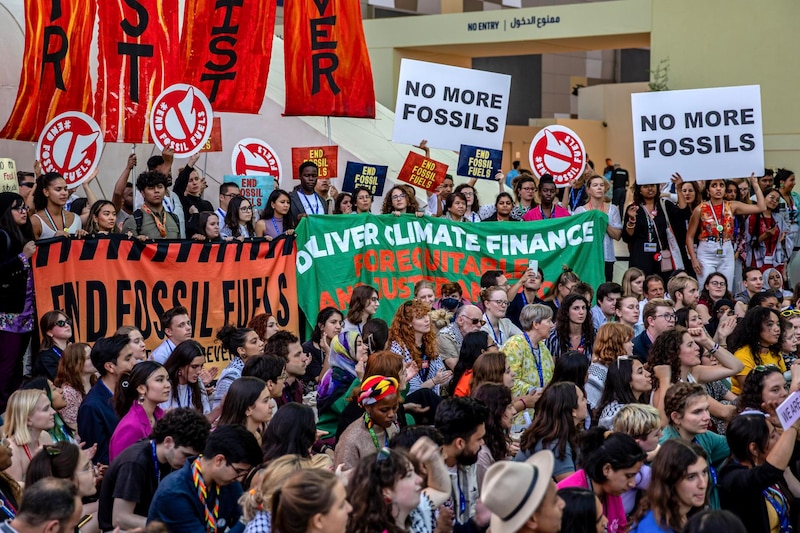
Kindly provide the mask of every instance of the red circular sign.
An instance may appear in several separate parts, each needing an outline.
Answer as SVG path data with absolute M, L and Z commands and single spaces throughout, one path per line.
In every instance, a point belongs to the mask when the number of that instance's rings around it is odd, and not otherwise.
M 236 143 L 232 153 L 231 162 L 232 171 L 234 175 L 261 176 L 271 176 L 275 179 L 276 187 L 280 182 L 282 172 L 281 163 L 275 150 L 268 144 L 262 140 L 253 138 L 245 138 Z
M 150 116 L 150 132 L 154 142 L 162 150 L 166 147 L 173 147 L 176 156 L 190 156 L 200 151 L 210 137 L 213 112 L 210 102 L 200 90 L 193 86 L 185 84 L 175 84 L 164 90 L 155 100 Z
M 89 178 L 92 173 L 98 166 L 103 147 L 103 137 L 100 127 L 92 117 L 80 112 L 65 112 L 51 120 L 45 127 L 40 135 L 37 146 L 36 155 L 44 172 L 56 172 L 62 175 L 70 188 L 74 187 Z
M 545 127 L 536 134 L 531 143 L 529 154 L 529 160 L 534 173 L 538 178 L 545 174 L 551 174 L 557 187 L 563 187 L 583 173 L 587 160 L 585 148 L 581 140 L 574 131 L 562 126 L 555 125 Z

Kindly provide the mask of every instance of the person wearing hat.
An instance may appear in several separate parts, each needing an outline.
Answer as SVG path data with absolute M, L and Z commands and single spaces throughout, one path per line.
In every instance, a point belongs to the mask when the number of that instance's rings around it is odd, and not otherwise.
M 4 411 L 8 398 L 21 384 L 23 376 L 23 357 L 31 340 L 37 316 L 34 304 L 32 271 L 30 259 L 36 250 L 32 226 L 28 216 L 29 209 L 21 195 L 11 192 L 0 193 L 0 278 L 2 282 L 0 286 L 0 354 L 0 412 Z
M 400 396 L 398 382 L 395 378 L 376 375 L 367 378 L 362 382 L 358 401 L 365 411 L 364 415 L 350 424 L 340 437 L 335 450 L 335 457 L 334 462 L 337 467 L 343 463 L 345 470 L 355 468 L 361 457 L 374 453 L 388 446 L 390 440 L 399 430 L 396 419 Z
M 498 461 L 487 470 L 482 487 L 481 500 L 484 506 L 491 511 L 490 529 L 492 533 L 557 533 L 561 530 L 561 522 L 565 502 L 558 496 L 556 484 L 551 480 L 554 466 L 554 454 L 547 449 L 533 455 L 524 462 Z

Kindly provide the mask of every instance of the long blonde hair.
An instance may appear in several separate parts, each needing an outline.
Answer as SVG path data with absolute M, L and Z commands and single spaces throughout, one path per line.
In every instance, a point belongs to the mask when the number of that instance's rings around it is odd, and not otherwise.
M 2 430 L 6 437 L 13 440 L 19 447 L 31 443 L 31 436 L 28 424 L 28 419 L 34 411 L 41 395 L 47 397 L 41 390 L 31 389 L 27 390 L 16 390 L 9 398 L 5 415 L 5 420 Z
M 265 469 L 259 487 L 253 487 L 242 495 L 238 502 L 242 509 L 243 516 L 247 521 L 251 521 L 259 511 L 270 511 L 272 504 L 272 498 L 274 494 L 292 474 L 303 469 L 326 468 L 327 464 L 294 454 L 279 457 L 270 462 Z

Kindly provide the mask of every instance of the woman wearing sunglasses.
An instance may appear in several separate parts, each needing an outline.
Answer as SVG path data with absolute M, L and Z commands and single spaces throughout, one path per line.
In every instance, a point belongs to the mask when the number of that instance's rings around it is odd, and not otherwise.
M 23 374 L 23 356 L 32 338 L 36 316 L 34 301 L 31 258 L 36 249 L 32 227 L 28 215 L 28 209 L 22 196 L 10 192 L 0 194 L 0 278 L 3 282 L 0 286 L 0 346 L 3 346 L 3 354 L 0 358 L 0 412 L 4 411 L 8 397 L 21 385 Z
M 72 337 L 72 321 L 60 310 L 46 312 L 40 319 L 40 330 L 42 334 L 42 339 L 40 345 L 41 351 L 34 361 L 33 372 L 34 376 L 44 376 L 53 381 L 57 374 L 59 362 Z

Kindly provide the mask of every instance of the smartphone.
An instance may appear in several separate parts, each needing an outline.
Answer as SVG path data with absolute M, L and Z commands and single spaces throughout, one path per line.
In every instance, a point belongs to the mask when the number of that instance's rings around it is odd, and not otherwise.
M 530 259 L 528 263 L 528 269 L 530 269 L 534 271 L 534 272 L 538 272 L 538 260 L 534 259 Z

